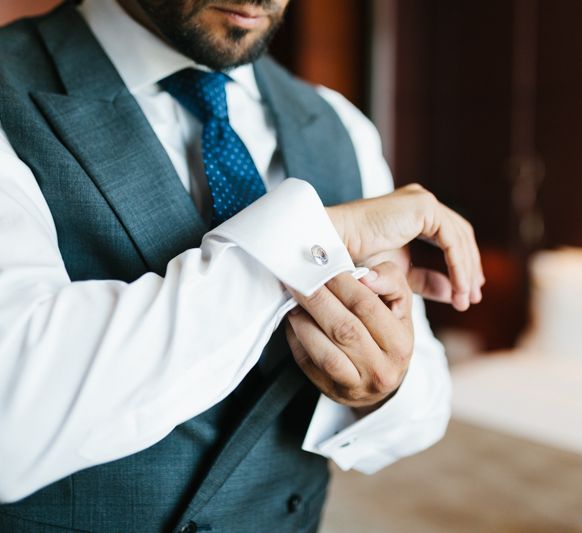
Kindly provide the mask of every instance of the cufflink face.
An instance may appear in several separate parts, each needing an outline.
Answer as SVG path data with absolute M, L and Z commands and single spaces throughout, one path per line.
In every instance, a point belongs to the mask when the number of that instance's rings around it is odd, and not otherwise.
M 329 262 L 329 257 L 327 253 L 324 248 L 319 245 L 314 245 L 311 249 L 311 253 L 315 263 L 321 266 L 326 266 Z

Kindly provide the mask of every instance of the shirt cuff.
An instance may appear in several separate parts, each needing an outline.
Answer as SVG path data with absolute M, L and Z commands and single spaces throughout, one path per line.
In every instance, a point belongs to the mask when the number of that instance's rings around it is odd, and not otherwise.
M 265 267 L 284 284 L 306 296 L 311 295 L 325 283 L 342 272 L 355 272 L 355 267 L 348 252 L 333 225 L 315 189 L 307 182 L 289 177 L 276 188 L 204 236 L 204 240 L 215 239 L 223 239 L 236 244 Z M 323 248 L 327 255 L 327 262 L 318 261 L 312 252 L 314 245 Z
M 364 473 L 372 474 L 403 456 L 413 453 L 409 439 L 403 438 L 409 430 L 411 425 L 417 425 L 412 418 L 418 404 L 418 392 L 426 388 L 424 373 L 418 366 L 413 354 L 408 370 L 402 383 L 396 394 L 377 410 L 359 420 L 351 408 L 337 403 L 323 395 L 321 395 L 303 443 L 303 450 L 321 455 L 333 460 L 343 470 L 356 469 Z

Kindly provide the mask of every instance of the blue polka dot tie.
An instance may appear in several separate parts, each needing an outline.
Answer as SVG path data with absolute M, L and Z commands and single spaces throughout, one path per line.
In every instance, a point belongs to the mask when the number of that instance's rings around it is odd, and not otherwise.
M 162 80 L 159 85 L 180 102 L 182 106 L 197 117 L 203 123 L 202 144 L 203 161 L 213 204 L 213 213 L 211 226 L 215 227 L 231 217 L 266 193 L 264 184 L 245 145 L 229 124 L 226 94 L 226 84 L 231 79 L 221 72 L 205 72 L 193 69 L 184 69 Z

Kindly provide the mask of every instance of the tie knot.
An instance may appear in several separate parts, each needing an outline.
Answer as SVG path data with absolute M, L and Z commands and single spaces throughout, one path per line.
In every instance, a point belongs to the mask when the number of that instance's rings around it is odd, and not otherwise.
M 231 79 L 223 72 L 206 72 L 189 68 L 178 72 L 160 81 L 160 85 L 180 102 L 183 106 L 200 119 L 204 123 L 212 118 L 228 120 L 228 110 L 225 85 Z

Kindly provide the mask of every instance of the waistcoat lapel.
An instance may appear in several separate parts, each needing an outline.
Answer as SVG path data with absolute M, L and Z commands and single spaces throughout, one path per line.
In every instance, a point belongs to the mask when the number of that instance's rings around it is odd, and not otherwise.
M 136 101 L 128 90 L 82 18 L 70 3 L 66 3 L 50 16 L 40 22 L 38 29 L 53 59 L 66 94 L 33 92 L 31 96 L 59 137 L 75 157 L 109 203 L 152 271 L 163 274 L 169 261 L 184 250 L 198 246 L 207 228 L 195 206 L 176 173 L 171 162 Z
M 313 185 L 325 205 L 334 205 L 362 197 L 361 180 L 358 163 L 349 134 L 330 105 L 314 91 L 312 87 L 294 78 L 267 56 L 255 62 L 255 75 L 260 92 L 272 115 L 277 132 L 279 149 L 283 160 L 287 177 L 295 177 L 307 181 Z

